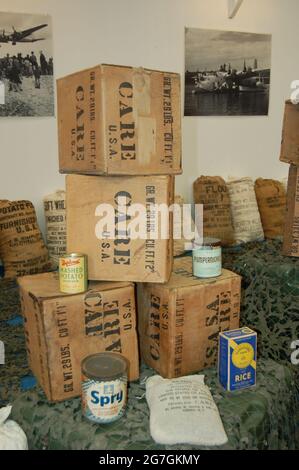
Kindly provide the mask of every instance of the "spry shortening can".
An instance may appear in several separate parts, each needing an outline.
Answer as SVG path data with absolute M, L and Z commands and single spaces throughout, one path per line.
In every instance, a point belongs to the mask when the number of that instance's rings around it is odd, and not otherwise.
M 123 416 L 125 410 L 127 399 L 127 380 L 128 362 L 122 355 L 117 353 L 103 352 L 86 357 L 82 362 L 82 408 L 84 417 L 94 422 L 103 424 L 113 422 Z
M 60 291 L 64 293 L 75 294 L 87 291 L 88 280 L 87 277 L 87 256 L 83 254 L 79 253 L 72 253 L 63 256 L 59 260 L 59 271 Z

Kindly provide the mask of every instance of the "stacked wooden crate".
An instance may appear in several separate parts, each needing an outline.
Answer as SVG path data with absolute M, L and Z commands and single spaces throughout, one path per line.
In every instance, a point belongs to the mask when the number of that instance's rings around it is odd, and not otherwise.
M 288 100 L 285 105 L 285 109 L 283 127 L 280 160 L 283 162 L 290 164 L 287 191 L 287 201 L 286 216 L 284 228 L 283 253 L 288 256 L 299 257 L 299 104 L 295 104 Z

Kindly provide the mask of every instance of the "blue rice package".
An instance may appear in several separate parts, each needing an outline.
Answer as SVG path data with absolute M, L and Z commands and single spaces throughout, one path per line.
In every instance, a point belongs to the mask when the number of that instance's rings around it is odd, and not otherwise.
M 233 391 L 251 387 L 256 385 L 256 369 L 257 347 L 257 333 L 249 328 L 247 326 L 239 329 L 229 331 L 221 332 L 219 336 L 218 367 L 219 381 L 224 388 L 229 391 Z

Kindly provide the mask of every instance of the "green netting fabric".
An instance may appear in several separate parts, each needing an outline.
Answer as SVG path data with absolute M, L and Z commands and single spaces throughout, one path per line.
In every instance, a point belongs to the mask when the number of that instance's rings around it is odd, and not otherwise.
M 229 440 L 224 449 L 273 449 L 298 448 L 299 440 L 297 435 L 299 403 L 298 388 L 298 367 L 290 368 L 290 340 L 299 338 L 298 291 L 298 260 L 281 257 L 279 242 L 266 242 L 225 250 L 224 265 L 243 275 L 242 307 L 241 322 L 259 331 L 258 383 L 257 388 L 229 394 L 219 387 L 215 367 L 204 371 L 206 378 L 220 412 Z M 23 327 L 19 322 L 20 306 L 16 284 L 11 281 L 0 281 L 0 338 L 5 342 L 6 354 L 6 364 L 0 367 L 0 405 L 13 403 L 13 417 L 24 429 L 28 437 L 30 448 L 69 449 L 165 449 L 153 442 L 149 433 L 149 412 L 144 396 L 146 378 L 155 372 L 142 365 L 141 380 L 130 385 L 128 406 L 126 416 L 113 424 L 102 426 L 92 424 L 82 418 L 80 398 L 57 404 L 49 404 L 42 390 L 37 386 L 24 391 L 23 377 L 31 374 L 27 364 Z M 176 446 L 169 449 L 192 449 L 188 446 Z
M 259 243 L 252 243 L 233 249 L 226 249 L 223 256 L 224 266 L 242 275 L 241 324 L 251 327 L 259 333 L 258 349 L 261 356 L 291 365 L 291 344 L 293 340 L 299 339 L 299 258 L 291 258 L 281 255 L 281 242 L 277 240 Z M 299 366 L 293 367 L 295 374 L 299 374 Z
M 129 400 L 126 416 L 111 425 L 95 425 L 82 418 L 80 398 L 57 404 L 48 404 L 41 389 L 35 389 L 15 396 L 13 403 L 13 418 L 22 426 L 28 437 L 30 448 L 71 449 L 163 449 L 168 447 L 157 446 L 151 438 L 149 431 L 149 413 L 144 394 L 145 388 L 144 379 L 155 372 L 143 366 L 140 382 L 130 384 Z M 230 442 L 223 447 L 227 449 L 275 449 L 296 448 L 295 431 L 298 406 L 298 398 L 291 373 L 286 367 L 269 360 L 260 360 L 258 368 L 258 388 L 232 394 L 224 391 L 219 387 L 215 368 L 205 371 L 207 384 L 211 387 L 212 393 L 217 404 Z M 193 449 L 189 446 L 175 446 L 168 449 Z

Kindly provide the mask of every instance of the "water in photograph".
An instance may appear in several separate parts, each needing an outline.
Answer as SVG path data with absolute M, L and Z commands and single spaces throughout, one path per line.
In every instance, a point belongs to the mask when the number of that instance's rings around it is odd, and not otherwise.
M 185 89 L 185 116 L 223 116 L 227 115 L 231 116 L 238 115 L 268 115 L 269 99 L 269 90 L 255 92 L 253 91 L 234 93 L 207 93 L 193 94 L 194 85 L 190 84 L 186 84 Z

